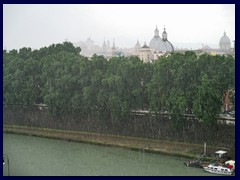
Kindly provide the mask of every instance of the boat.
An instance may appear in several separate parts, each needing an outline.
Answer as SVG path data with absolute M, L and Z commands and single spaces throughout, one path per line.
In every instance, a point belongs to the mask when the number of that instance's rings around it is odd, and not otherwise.
M 191 160 L 184 162 L 185 165 L 191 167 L 203 168 L 208 166 L 210 164 L 214 164 L 207 161 L 203 161 L 205 160 L 203 159 L 207 157 L 206 152 L 206 151 L 205 149 L 204 152 L 199 158 L 192 160 Z M 215 156 L 213 160 L 212 160 L 213 162 L 224 163 L 228 160 L 230 160 L 230 157 L 228 157 L 227 152 L 228 151 L 219 150 L 215 152 Z M 204 147 L 204 149 L 207 148 L 205 147 Z M 207 145 L 203 145 L 205 146 Z
M 227 153 L 227 151 L 219 150 L 215 152 L 215 156 L 216 160 L 217 161 L 221 163 L 225 163 L 226 161 L 230 160 L 230 158 Z
M 209 163 L 205 161 L 203 161 L 204 157 L 206 157 L 206 143 L 204 143 L 204 153 L 199 157 L 193 160 L 186 161 L 183 163 L 187 166 L 201 168 L 208 165 Z
M 203 167 L 203 168 L 205 171 L 216 174 L 227 175 L 233 175 L 233 174 L 235 171 L 235 161 L 231 160 L 226 162 L 224 162 L 226 163 L 222 165 L 217 163 L 211 164 L 207 165 L 209 166 Z M 229 163 L 230 161 L 231 163 L 231 164 Z
M 201 168 L 207 166 L 209 163 L 207 161 L 203 161 L 203 158 L 207 155 L 204 154 L 197 159 L 184 162 L 185 165 L 190 167 L 194 167 Z

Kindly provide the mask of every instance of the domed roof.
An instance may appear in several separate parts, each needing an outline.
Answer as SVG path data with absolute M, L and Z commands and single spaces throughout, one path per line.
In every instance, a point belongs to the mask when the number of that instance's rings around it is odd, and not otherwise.
M 143 48 L 150 48 L 146 45 L 146 41 L 142 47 Z
M 154 49 L 155 51 L 164 52 L 169 52 L 174 51 L 173 45 L 167 40 L 167 33 L 165 29 L 165 28 L 164 26 L 164 30 L 162 34 L 162 40 L 160 37 L 158 33 L 158 29 L 156 28 L 154 37 L 152 39 L 150 42 L 150 48 Z
M 229 38 L 226 34 L 226 32 L 224 32 L 224 34 L 221 38 L 219 43 L 220 49 L 230 49 L 231 43 L 230 39 Z
M 156 50 L 157 52 L 156 48 L 157 50 L 157 44 L 161 43 L 162 41 L 162 40 L 159 35 L 159 31 L 156 25 L 156 28 L 154 32 L 154 36 L 150 42 L 149 47 Z
M 173 46 L 170 42 L 166 40 L 167 41 L 163 41 L 157 45 L 157 48 L 160 49 L 156 51 L 165 52 L 170 52 L 174 51 L 174 47 Z
M 150 42 L 149 46 L 151 47 L 149 48 L 155 49 L 157 52 L 158 46 L 158 44 L 162 42 L 162 39 L 158 36 L 154 36 Z

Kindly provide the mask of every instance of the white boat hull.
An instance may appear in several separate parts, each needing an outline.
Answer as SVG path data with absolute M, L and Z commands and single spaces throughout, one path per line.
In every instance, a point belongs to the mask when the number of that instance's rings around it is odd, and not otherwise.
M 210 166 L 204 167 L 204 169 L 205 171 L 216 174 L 227 175 L 231 175 L 233 174 L 233 170 L 230 169 L 226 167 L 220 166 L 208 165 Z

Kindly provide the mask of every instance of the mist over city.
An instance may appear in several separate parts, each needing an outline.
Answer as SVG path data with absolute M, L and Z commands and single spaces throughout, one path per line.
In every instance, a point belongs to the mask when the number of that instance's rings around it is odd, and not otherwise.
M 231 41 L 235 40 L 235 5 L 229 4 L 143 4 L 100 4 L 96 5 L 84 4 L 61 4 L 35 5 L 21 4 L 17 5 L 11 4 L 3 4 L 3 47 L 8 50 L 17 49 L 24 47 L 29 47 L 36 49 L 56 43 L 60 43 L 67 40 L 73 43 L 82 42 L 86 41 L 90 37 L 96 45 L 102 46 L 104 41 L 110 40 L 112 46 L 113 40 L 118 48 L 132 48 L 138 40 L 142 46 L 146 40 L 148 46 L 154 34 L 155 27 L 157 26 L 161 34 L 165 26 L 167 31 L 169 41 L 177 48 L 198 49 L 205 45 L 215 48 L 218 47 L 220 37 L 226 32 Z

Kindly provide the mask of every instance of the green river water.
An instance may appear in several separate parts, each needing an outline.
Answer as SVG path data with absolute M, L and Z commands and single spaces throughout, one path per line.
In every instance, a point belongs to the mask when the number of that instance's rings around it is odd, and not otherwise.
M 71 142 L 60 140 L 12 134 L 7 134 L 3 133 L 3 153 L 8 155 L 9 161 L 10 176 L 70 176 L 151 176 L 210 176 L 215 175 L 206 172 L 202 169 L 198 168 L 186 167 L 183 163 L 185 159 L 140 151 L 135 151 L 119 148 L 102 146 L 83 143 Z M 3 175 L 8 175 L 8 164 L 6 163 L 3 167 Z

